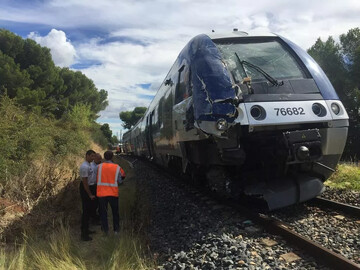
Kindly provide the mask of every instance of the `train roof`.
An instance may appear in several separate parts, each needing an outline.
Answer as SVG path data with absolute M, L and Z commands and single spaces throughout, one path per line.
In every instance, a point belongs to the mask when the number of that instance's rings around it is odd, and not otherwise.
M 230 39 L 242 37 L 273 37 L 277 36 L 276 34 L 267 32 L 259 31 L 248 32 L 242 31 L 235 31 L 231 32 L 221 32 L 217 33 L 217 32 L 208 33 L 207 36 L 208 36 L 213 40 L 221 39 L 225 39 L 229 38 Z

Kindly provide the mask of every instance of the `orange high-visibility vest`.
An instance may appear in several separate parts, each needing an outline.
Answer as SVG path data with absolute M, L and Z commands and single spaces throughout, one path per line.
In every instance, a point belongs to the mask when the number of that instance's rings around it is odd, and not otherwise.
M 121 169 L 119 165 L 112 163 L 103 163 L 98 166 L 97 177 L 97 191 L 96 193 L 98 197 L 102 197 L 111 196 L 118 197 L 118 185 L 117 181 L 120 170 Z

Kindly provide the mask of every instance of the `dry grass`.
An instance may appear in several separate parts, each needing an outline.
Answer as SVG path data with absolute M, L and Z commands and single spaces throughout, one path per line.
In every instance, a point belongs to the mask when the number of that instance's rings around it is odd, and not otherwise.
M 61 226 L 46 240 L 33 238 L 29 239 L 14 251 L 8 252 L 1 250 L 0 255 L 0 270 L 11 269 L 17 270 L 26 269 L 33 269 L 50 270 L 61 269 L 65 270 L 72 269 L 101 269 L 105 270 L 110 269 L 140 269 L 153 269 L 152 262 L 148 261 L 142 252 L 140 242 L 135 235 L 122 230 L 118 237 L 99 237 L 90 243 L 79 242 L 74 240 L 69 226 Z
M 64 206 L 66 217 L 55 219 L 51 212 L 56 206 L 47 203 L 33 207 L 33 214 L 32 225 L 28 224 L 23 227 L 26 233 L 18 239 L 20 244 L 10 245 L 4 245 L 0 250 L 0 270 L 5 269 L 81 269 L 155 269 L 155 263 L 149 258 L 147 246 L 141 231 L 141 219 L 148 219 L 146 213 L 139 215 L 136 209 L 138 205 L 138 196 L 137 187 L 129 164 L 125 161 L 118 158 L 115 160 L 122 165 L 127 174 L 127 182 L 120 187 L 119 198 L 119 206 L 122 230 L 118 236 L 111 235 L 107 237 L 103 236 L 98 227 L 93 227 L 97 232 L 93 237 L 93 241 L 87 242 L 80 241 L 80 226 L 79 221 L 80 213 L 79 209 L 80 201 L 77 188 L 78 182 L 74 183 L 62 193 L 66 196 L 54 200 L 69 205 Z M 35 229 L 42 218 L 45 210 L 54 219 L 45 221 L 46 230 L 39 230 L 43 225 Z M 111 217 L 108 224 L 112 224 Z
M 337 167 L 336 171 L 325 183 L 326 185 L 330 187 L 343 189 L 360 190 L 360 168 L 359 164 L 339 164 Z

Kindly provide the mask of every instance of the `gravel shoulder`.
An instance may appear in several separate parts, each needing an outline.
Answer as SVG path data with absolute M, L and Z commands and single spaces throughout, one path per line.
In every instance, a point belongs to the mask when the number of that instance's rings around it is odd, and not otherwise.
M 327 199 L 349 204 L 360 207 L 360 192 L 351 190 L 343 189 L 331 188 L 327 187 L 325 191 L 321 196 Z
M 281 238 L 268 233 L 239 213 L 232 209 L 219 204 L 202 194 L 196 192 L 172 177 L 162 173 L 145 162 L 139 160 L 134 163 L 134 170 L 139 186 L 139 193 L 144 198 L 150 212 L 150 220 L 146 229 L 151 252 L 157 259 L 157 269 L 327 269 L 303 252 L 291 246 Z M 134 157 L 125 157 L 134 161 Z
M 317 242 L 333 251 L 342 255 L 360 265 L 360 241 L 359 237 L 360 233 L 360 221 L 357 219 L 341 212 L 330 209 L 317 207 L 312 205 L 305 204 L 301 204 L 288 207 L 277 211 L 273 213 L 273 217 L 277 218 L 291 225 L 294 230 L 300 234 L 308 238 Z M 343 198 L 342 202 L 346 202 L 346 198 Z M 327 197 L 330 199 L 334 199 L 334 197 Z

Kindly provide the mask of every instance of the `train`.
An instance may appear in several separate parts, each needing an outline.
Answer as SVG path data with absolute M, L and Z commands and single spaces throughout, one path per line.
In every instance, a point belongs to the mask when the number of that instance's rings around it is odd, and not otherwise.
M 228 33 L 201 34 L 191 39 L 180 53 L 158 90 L 142 118 L 123 137 L 124 149 L 126 153 L 146 157 L 161 166 L 182 172 L 189 177 L 189 181 L 201 187 L 208 188 L 224 196 L 235 198 L 246 197 L 262 201 L 272 210 L 313 199 L 324 191 L 324 182 L 333 173 L 345 147 L 349 123 L 348 115 L 334 88 L 321 68 L 308 53 L 286 38 L 272 33 L 248 33 L 235 30 Z

